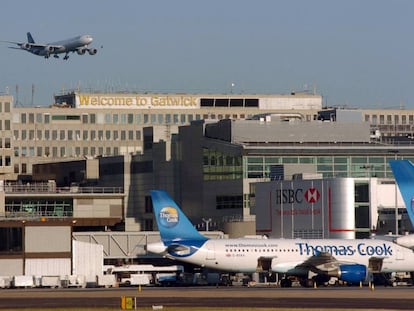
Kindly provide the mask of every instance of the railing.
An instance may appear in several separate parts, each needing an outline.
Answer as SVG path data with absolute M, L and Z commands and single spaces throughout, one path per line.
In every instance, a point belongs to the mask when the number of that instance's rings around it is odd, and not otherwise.
M 97 186 L 89 187 L 72 186 L 64 187 L 56 187 L 55 185 L 46 183 L 35 183 L 33 184 L 18 184 L 4 185 L 0 191 L 4 189 L 4 192 L 10 194 L 43 193 L 47 194 L 58 193 L 67 193 L 90 194 L 114 194 L 116 193 L 121 194 L 124 192 L 123 187 L 95 187 Z

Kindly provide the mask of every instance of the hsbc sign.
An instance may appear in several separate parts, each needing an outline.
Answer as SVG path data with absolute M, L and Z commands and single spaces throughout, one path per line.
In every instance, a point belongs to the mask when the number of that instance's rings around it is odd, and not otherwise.
M 320 193 L 317 188 L 311 187 L 312 188 L 304 189 L 300 188 L 294 189 L 276 189 L 276 204 L 288 204 L 299 203 L 297 204 L 307 203 L 314 204 L 318 202 L 320 198 Z

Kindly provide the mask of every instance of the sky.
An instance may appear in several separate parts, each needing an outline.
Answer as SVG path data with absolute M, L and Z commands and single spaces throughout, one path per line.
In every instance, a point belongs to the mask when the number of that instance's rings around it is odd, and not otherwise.
M 95 56 L 71 54 L 69 60 L 39 57 L 23 51 L 8 49 L 9 44 L 0 42 L 0 93 L 8 92 L 14 96 L 20 106 L 44 106 L 53 103 L 53 95 L 80 87 L 82 91 L 101 91 L 212 93 L 280 94 L 310 90 L 322 95 L 324 105 L 340 107 L 373 109 L 398 108 L 414 109 L 414 17 L 414 1 L 410 0 L 284 0 L 213 0 L 205 1 L 183 0 L 72 0 L 63 2 L 54 0 L 1 0 L 0 40 L 26 42 L 26 32 L 30 31 L 37 42 L 43 43 L 56 41 L 87 33 L 95 39 L 91 45 L 99 50 Z

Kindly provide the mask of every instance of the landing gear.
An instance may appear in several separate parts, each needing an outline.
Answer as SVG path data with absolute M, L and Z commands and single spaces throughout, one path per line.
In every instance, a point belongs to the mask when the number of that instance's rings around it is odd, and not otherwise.
M 283 278 L 280 282 L 280 286 L 283 288 L 288 288 L 292 287 L 292 282 L 291 280 L 287 278 Z
M 54 58 L 58 58 L 60 57 L 56 54 L 54 54 Z
M 65 60 L 66 60 L 70 57 L 69 56 L 67 52 L 63 58 Z

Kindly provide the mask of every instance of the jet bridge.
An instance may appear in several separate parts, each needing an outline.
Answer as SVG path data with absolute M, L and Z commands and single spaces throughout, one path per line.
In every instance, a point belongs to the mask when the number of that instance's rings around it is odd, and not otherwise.
M 158 231 L 127 232 L 117 232 L 112 231 L 108 232 L 73 232 L 73 240 L 103 245 L 104 259 L 126 259 L 147 258 L 153 257 L 154 255 L 146 251 L 146 245 L 149 243 L 155 243 L 160 241 L 160 236 Z M 206 232 L 200 232 L 204 235 L 213 239 L 219 239 L 225 237 L 223 232 L 215 231 L 210 231 Z

